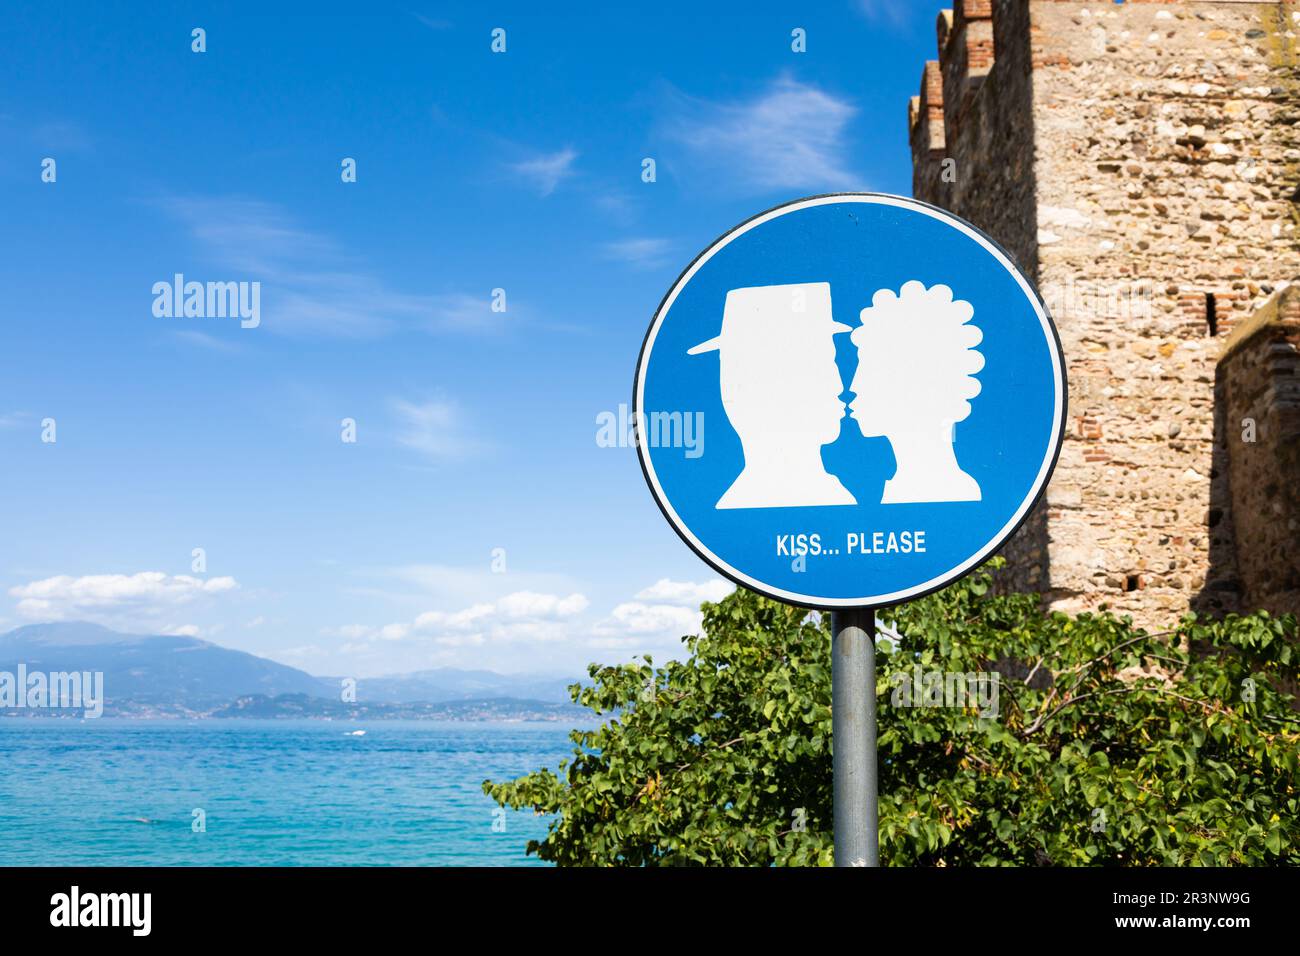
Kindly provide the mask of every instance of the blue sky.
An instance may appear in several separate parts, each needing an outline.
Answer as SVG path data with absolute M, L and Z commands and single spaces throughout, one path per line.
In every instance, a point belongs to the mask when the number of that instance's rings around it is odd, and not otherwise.
M 629 402 L 636 356 L 653 310 L 679 271 L 719 234 L 758 211 L 806 194 L 847 189 L 910 193 L 905 105 L 934 46 L 935 3 L 848 1 L 815 5 L 746 3 L 728 16 L 686 2 L 542 15 L 526 5 L 318 4 L 270 14 L 253 5 L 33 5 L 7 9 L 0 47 L 0 199 L 5 300 L 0 391 L 0 629 L 43 620 L 89 619 L 129 631 L 189 633 L 324 674 L 368 676 L 444 665 L 573 674 L 588 661 L 671 654 L 698 624 L 697 602 L 729 591 L 666 525 L 644 484 L 633 449 L 598 446 L 596 417 Z M 237 318 L 156 318 L 152 287 L 179 272 L 188 280 L 261 283 L 260 325 L 242 329 Z M 791 52 L 792 29 L 807 30 L 807 53 Z M 343 158 L 356 159 L 357 182 L 340 181 Z M 356 420 L 356 443 L 341 441 L 342 419 Z M 191 51 L 193 28 L 206 30 L 206 53 Z M 657 182 L 642 182 L 643 158 L 655 158 Z M 489 49 L 496 27 L 506 30 L 506 53 Z M 491 311 L 492 289 L 505 289 L 506 312 Z M 56 182 L 41 182 L 44 158 L 56 160 Z M 54 419 L 57 441 L 42 442 L 43 420 Z M 207 567 L 194 571 L 192 549 L 204 548 Z

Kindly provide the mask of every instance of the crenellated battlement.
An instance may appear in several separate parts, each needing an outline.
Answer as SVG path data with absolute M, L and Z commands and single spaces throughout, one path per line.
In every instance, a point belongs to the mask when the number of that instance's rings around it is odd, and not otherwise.
M 959 131 L 964 116 L 995 63 L 992 0 L 957 0 L 951 13 L 951 26 L 947 22 L 949 17 L 939 16 L 939 63 L 943 79 L 944 119 L 945 130 Z
M 909 107 L 909 124 L 914 173 L 913 191 L 918 195 L 922 192 L 931 193 L 937 189 L 937 178 L 945 151 L 945 123 L 943 101 L 943 82 L 939 61 L 927 61 L 923 67 L 920 95 L 912 98 Z M 936 180 L 935 182 L 919 182 L 918 177 Z
M 946 141 L 959 135 L 963 120 L 995 63 L 994 8 L 993 0 L 958 0 L 953 9 L 941 10 L 936 20 L 937 60 L 927 62 L 922 73 L 919 96 L 913 98 L 909 106 L 909 128 L 914 158 L 914 177 L 930 180 L 937 179 Z

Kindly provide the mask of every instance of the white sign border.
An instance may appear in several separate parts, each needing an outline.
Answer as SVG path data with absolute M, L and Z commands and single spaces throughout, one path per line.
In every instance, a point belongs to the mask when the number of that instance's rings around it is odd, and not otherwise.
M 642 471 L 657 504 L 676 532 L 701 559 L 733 582 L 775 599 L 813 609 L 875 608 L 914 599 L 939 589 L 961 577 L 1007 541 L 1017 531 L 1043 493 L 1060 454 L 1068 399 L 1063 355 L 1059 335 L 1038 293 L 1000 245 L 973 225 L 947 211 L 915 199 L 880 193 L 852 192 L 815 195 L 775 206 L 746 220 L 714 241 L 681 273 L 656 310 L 639 353 L 634 383 L 633 421 L 637 421 L 642 408 L 646 369 L 658 332 L 680 292 L 711 257 L 741 235 L 763 223 L 798 210 L 822 205 L 852 202 L 892 206 L 907 209 L 947 223 L 982 245 L 1015 280 L 1036 312 L 1052 356 L 1055 403 L 1051 442 L 1031 489 L 1013 515 L 992 539 L 968 559 L 920 584 L 894 592 L 850 598 L 831 598 L 788 591 L 757 580 L 729 565 L 697 539 L 666 498 L 638 430 L 637 451 Z

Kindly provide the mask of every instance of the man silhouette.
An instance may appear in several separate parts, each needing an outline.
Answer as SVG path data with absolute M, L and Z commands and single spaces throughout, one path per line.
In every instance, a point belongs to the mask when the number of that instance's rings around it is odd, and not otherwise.
M 688 350 L 689 355 L 718 350 L 721 399 L 728 418 L 741 440 L 744 458 L 744 469 L 716 504 L 717 509 L 846 505 L 857 504 L 853 495 L 823 468 L 820 449 L 838 438 L 845 407 L 839 396 L 844 389 L 835 360 L 834 334 L 850 330 L 849 326 L 833 321 L 829 283 L 805 283 L 733 289 L 727 293 L 720 335 Z
M 984 357 L 973 348 L 983 339 L 981 330 L 969 324 L 975 310 L 969 302 L 954 300 L 951 288 L 939 284 L 928 289 L 915 279 L 904 284 L 898 297 L 889 288 L 875 292 L 871 306 L 861 311 L 861 324 L 850 336 L 859 353 L 859 364 L 850 388 L 856 395 L 849 407 L 864 437 L 884 436 L 891 442 L 897 465 L 895 475 L 885 483 L 881 503 L 981 501 L 981 490 L 976 480 L 959 467 L 954 450 L 954 425 L 972 412 L 969 400 L 980 394 L 981 384 L 972 376 L 984 367 Z

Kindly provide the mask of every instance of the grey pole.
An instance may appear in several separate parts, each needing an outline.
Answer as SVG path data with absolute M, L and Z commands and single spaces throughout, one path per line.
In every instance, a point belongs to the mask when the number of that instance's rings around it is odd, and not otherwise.
M 834 861 L 836 866 L 879 866 L 878 839 L 878 790 L 876 732 L 875 659 L 874 655 L 875 609 L 855 609 L 832 612 L 832 659 Z

